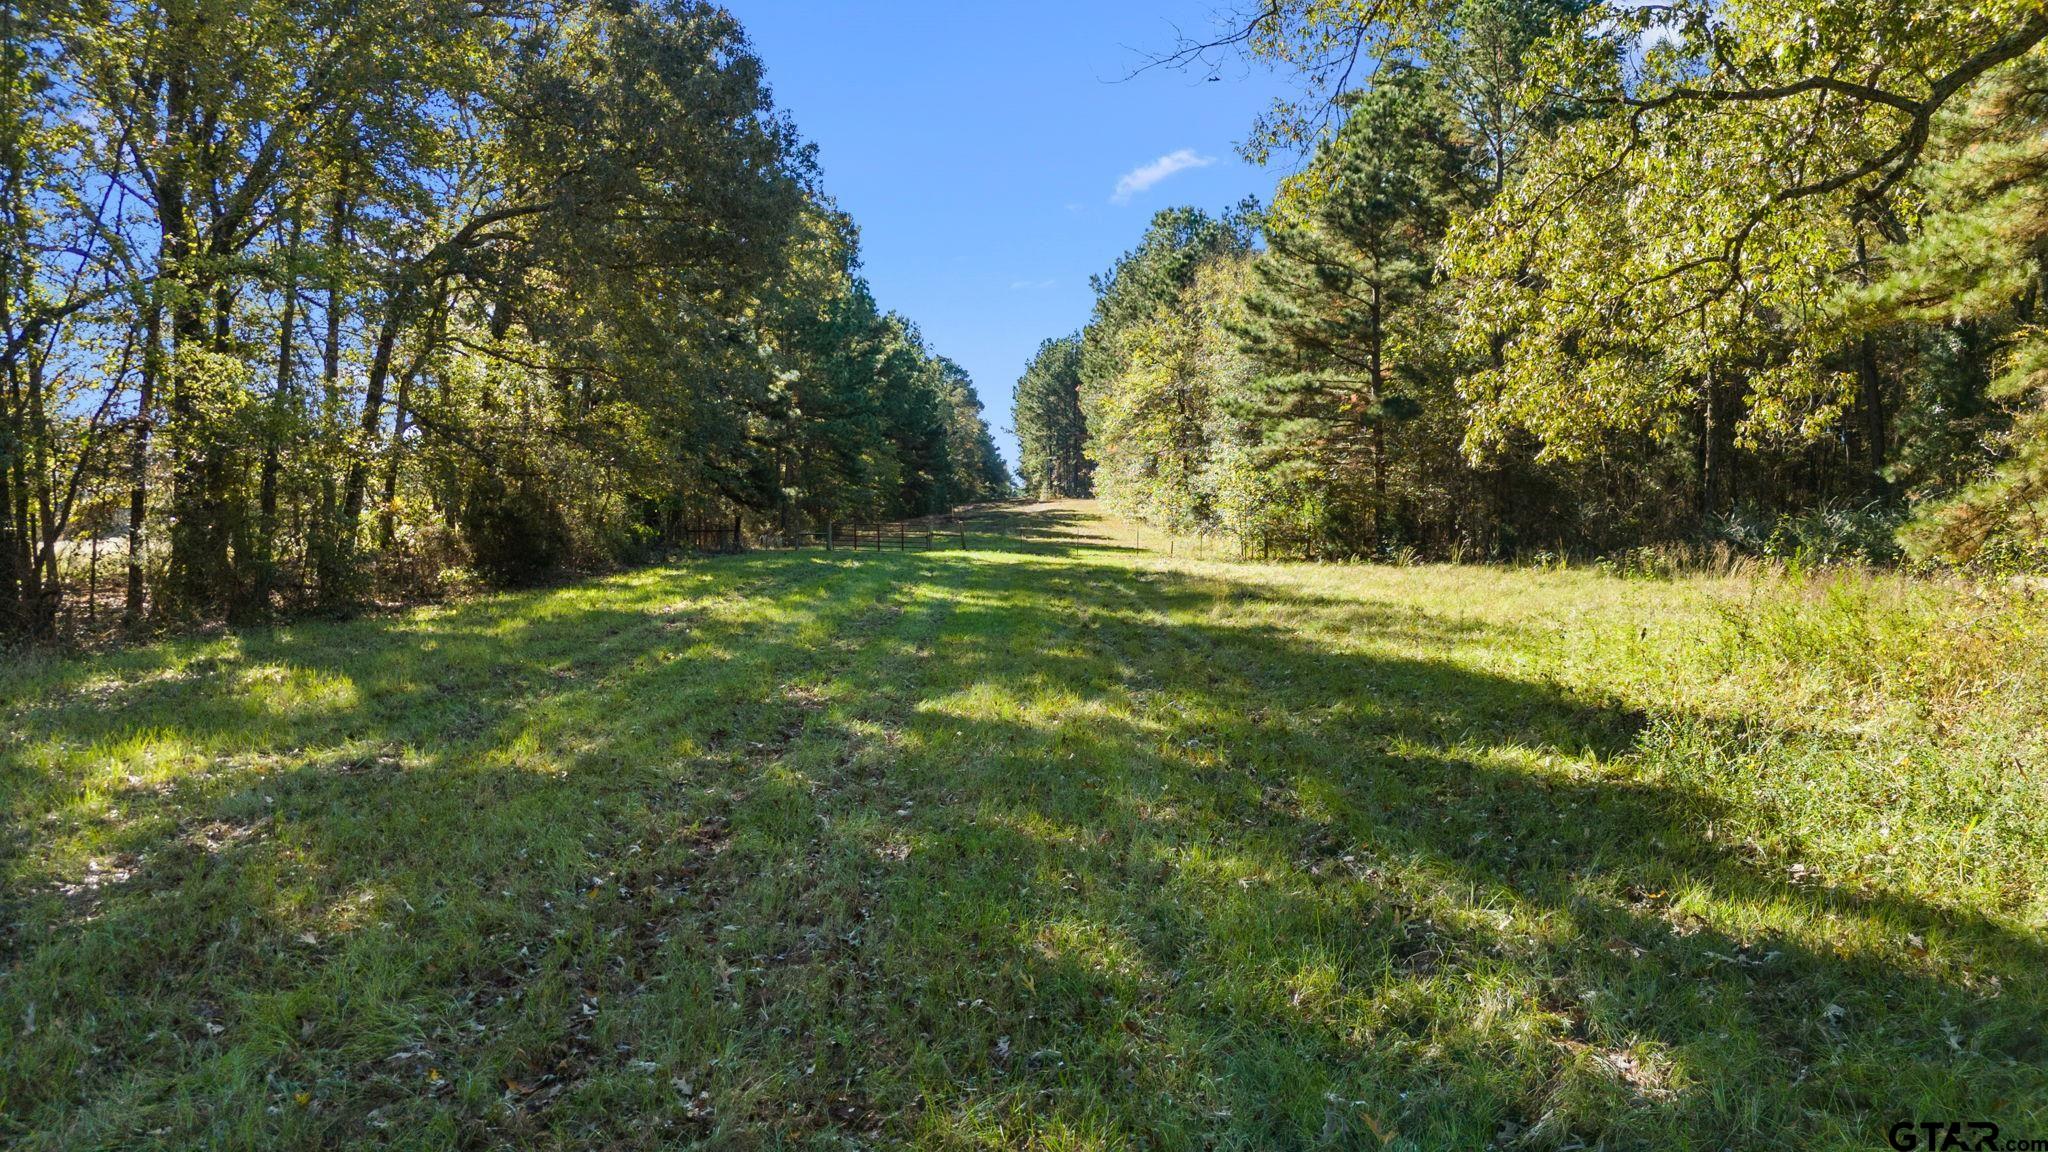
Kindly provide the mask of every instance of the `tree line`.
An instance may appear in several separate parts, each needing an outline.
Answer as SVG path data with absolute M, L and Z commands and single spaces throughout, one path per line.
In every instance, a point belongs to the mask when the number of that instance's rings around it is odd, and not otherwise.
M 2039 315 L 2048 254 L 2048 8 L 2033 0 L 1962 6 L 1791 0 L 1735 5 L 1699 0 L 1650 5 L 1563 0 L 1402 0 L 1365 6 L 1288 0 L 1259 6 L 1212 41 L 1183 45 L 1160 63 L 1195 68 L 1245 56 L 1293 72 L 1300 94 L 1254 126 L 1249 156 L 1302 155 L 1266 206 L 1166 211 L 1097 283 L 1095 311 L 1080 334 L 1045 344 L 1020 383 L 1016 420 L 1027 486 L 1040 495 L 1099 495 L 1123 512 L 1176 531 L 1223 534 L 1249 547 L 1310 556 L 1502 556 L 1539 550 L 1586 552 L 1715 539 L 1756 550 L 1885 561 L 1909 556 L 2003 568 L 2048 564 L 2048 349 Z
M 501 585 L 528 581 L 560 566 L 617 563 L 645 556 L 696 524 L 742 521 L 758 532 L 932 513 L 1010 488 L 967 374 L 876 301 L 859 275 L 858 230 L 823 191 L 811 149 L 772 103 L 759 61 L 732 15 L 700 0 L 625 0 L 589 5 L 530 0 L 212 0 L 0 0 L 0 637 L 49 637 L 82 607 L 140 629 L 418 595 L 465 571 Z

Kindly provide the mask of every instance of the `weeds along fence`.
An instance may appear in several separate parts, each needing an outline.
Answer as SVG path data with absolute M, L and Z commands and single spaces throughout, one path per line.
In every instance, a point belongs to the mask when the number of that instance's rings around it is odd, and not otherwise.
M 676 544 L 692 551 L 704 553 L 729 553 L 743 551 L 746 545 L 743 534 L 738 524 L 720 527 L 697 527 L 681 529 L 677 534 Z
M 780 550 L 814 548 L 829 551 L 907 551 L 969 546 L 969 535 L 963 522 L 930 520 L 877 525 L 833 525 L 822 531 L 769 531 L 749 537 L 738 524 L 682 529 L 677 544 L 694 552 L 722 554 L 755 549 Z

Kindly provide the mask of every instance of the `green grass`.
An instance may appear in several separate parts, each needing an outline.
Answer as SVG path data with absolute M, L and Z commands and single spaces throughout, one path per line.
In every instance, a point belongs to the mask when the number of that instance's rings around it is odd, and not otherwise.
M 1592 570 L 1235 564 L 1167 558 L 1084 505 L 1021 512 L 970 551 L 722 557 L 356 623 L 308 623 L 72 658 L 13 658 L 0 673 L 0 771 L 6 903 L 0 949 L 0 1143 L 15 1147 L 1036 1148 L 1877 1148 L 1896 1119 L 1996 1119 L 2009 1136 L 2048 1135 L 2048 609 L 1945 584 L 1844 576 L 1629 579 Z

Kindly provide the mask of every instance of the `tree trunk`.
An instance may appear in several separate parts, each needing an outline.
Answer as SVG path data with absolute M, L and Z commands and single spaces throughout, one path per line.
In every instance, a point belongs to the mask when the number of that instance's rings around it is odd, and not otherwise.
M 28 446 L 27 463 L 28 487 L 33 490 L 35 520 L 32 527 L 24 514 L 21 540 L 28 560 L 24 596 L 29 634 L 38 641 L 54 638 L 62 591 L 57 562 L 58 524 L 51 493 L 50 430 L 45 401 L 44 357 L 31 352 L 28 361 L 27 421 Z
M 33 521 L 31 515 L 30 489 L 22 451 L 17 448 L 8 464 L 13 501 L 6 514 L 11 523 L 10 563 L 18 582 L 16 626 L 23 635 L 33 635 L 35 610 L 40 597 L 40 583 L 33 545 Z
M 236 577 L 228 550 L 233 533 L 228 446 L 205 398 L 196 394 L 201 382 L 188 375 L 189 366 L 177 366 L 172 374 L 171 414 L 184 432 L 177 439 L 173 472 L 170 593 L 174 608 L 188 615 L 206 615 L 233 604 Z M 208 288 L 204 294 L 213 300 L 215 312 L 211 326 L 190 295 L 198 286 L 190 284 L 187 296 L 172 306 L 174 354 L 223 349 L 233 300 L 226 288 Z
M 161 307 L 152 300 L 145 321 L 145 345 L 129 465 L 130 490 L 127 535 L 126 587 L 123 627 L 132 632 L 140 629 L 144 620 L 146 601 L 144 562 L 148 484 L 149 447 L 156 387 L 162 368 Z
M 36 580 L 29 530 L 26 477 L 23 463 L 27 434 L 17 368 L 10 364 L 4 426 L 7 441 L 0 444 L 0 606 L 6 613 L 0 624 L 8 632 L 26 636 L 32 631 L 30 620 L 36 595 Z
M 1385 548 L 1386 460 L 1383 411 L 1374 411 L 1371 433 L 1374 500 L 1372 514 L 1375 554 Z M 1372 290 L 1368 338 L 1369 360 L 1369 404 L 1377 408 L 1383 399 L 1383 327 L 1382 297 L 1379 285 L 1375 284 Z
M 22 612 L 24 574 L 21 570 L 14 501 L 16 463 L 22 440 L 14 380 L 14 366 L 10 363 L 7 367 L 7 391 L 0 395 L 0 634 L 9 634 L 25 630 Z
M 394 408 L 394 423 L 383 482 L 379 515 L 379 548 L 387 551 L 395 542 L 395 501 L 400 469 L 404 437 L 409 427 L 408 418 L 410 391 L 413 373 L 409 371 L 400 376 Z
M 267 431 L 258 487 L 258 513 L 252 561 L 254 573 L 247 595 L 245 610 L 258 614 L 268 613 L 275 585 L 277 509 L 284 427 L 295 400 L 294 368 L 297 291 L 296 267 L 301 237 L 301 222 L 295 213 L 287 241 L 272 414 Z
M 207 489 L 210 481 L 201 401 L 186 358 L 207 346 L 208 331 L 198 302 L 212 295 L 201 270 L 195 267 L 197 256 L 189 203 L 188 158 L 200 150 L 174 147 L 159 179 L 158 214 L 161 261 L 169 277 L 178 287 L 171 300 L 168 416 L 176 434 L 173 438 L 170 546 L 170 574 L 164 592 L 168 610 L 188 614 L 202 611 L 217 593 L 222 574 L 216 565 L 218 525 Z M 166 124 L 181 128 L 190 124 L 190 95 L 185 69 L 174 61 L 168 69 Z M 166 35 L 174 39 L 185 34 L 174 27 Z
M 1376 423 L 1372 430 L 1374 502 L 1373 509 L 1373 528 L 1375 549 L 1376 553 L 1385 548 L 1386 542 L 1385 521 L 1387 498 L 1386 494 L 1387 484 L 1386 451 L 1383 426 Z
M 1875 337 L 1866 332 L 1860 338 L 1857 353 L 1860 405 L 1863 415 L 1865 459 L 1869 484 L 1880 494 L 1889 489 L 1889 483 L 1884 474 L 1888 459 L 1887 416 L 1882 378 L 1878 368 Z M 1859 227 L 1856 239 L 1856 255 L 1859 279 L 1865 284 L 1869 283 L 1866 240 Z
M 322 359 L 322 386 L 326 412 L 337 413 L 342 410 L 340 371 L 342 317 L 346 309 L 345 260 L 351 214 L 348 165 L 342 163 L 332 202 L 325 242 L 328 249 L 330 276 L 326 289 L 324 341 Z M 337 523 L 336 490 L 331 470 L 321 470 L 321 502 L 309 545 L 321 601 L 332 607 L 349 599 L 352 560 Z
M 1726 467 L 1725 453 L 1722 443 L 1723 436 L 1720 388 L 1717 374 L 1710 365 L 1705 376 L 1700 453 L 1701 493 L 1700 511 L 1703 518 L 1713 516 L 1721 511 Z
M 0 369 L 4 374 L 5 391 L 0 393 L 0 639 L 23 630 L 22 614 L 24 573 L 20 570 L 14 513 L 15 468 L 25 437 L 19 394 L 17 359 L 9 355 Z M 0 340 L 10 339 L 15 330 L 11 306 L 18 277 L 17 262 L 24 252 L 17 235 L 0 240 Z M 14 218 L 20 219 L 22 164 L 19 150 L 10 146 L 0 165 L 6 184 L 3 194 Z M 21 52 L 14 38 L 13 5 L 0 5 L 0 28 L 8 35 L 0 44 L 12 69 Z
M 368 371 L 365 399 L 360 424 L 360 441 L 347 470 L 343 493 L 342 535 L 348 547 L 353 548 L 367 494 L 369 458 L 374 455 L 381 430 L 385 388 L 388 380 L 403 304 L 394 294 L 386 303 L 388 312 L 381 326 Z
M 1866 333 L 1860 338 L 1858 354 L 1858 370 L 1860 390 L 1860 403 L 1864 420 L 1865 462 L 1870 484 L 1881 493 L 1890 487 L 1885 472 L 1888 462 L 1888 422 L 1882 378 L 1878 369 L 1874 337 Z

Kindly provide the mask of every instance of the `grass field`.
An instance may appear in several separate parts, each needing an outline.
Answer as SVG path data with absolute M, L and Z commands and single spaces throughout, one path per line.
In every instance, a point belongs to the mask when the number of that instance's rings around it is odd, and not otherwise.
M 1083 504 L 1005 514 L 963 552 L 761 554 L 704 560 L 355 623 L 310 623 L 76 657 L 9 657 L 0 677 L 5 926 L 0 942 L 0 1143 L 14 1147 L 799 1148 L 1879 1148 L 1896 1119 L 1994 1119 L 2008 1137 L 2048 1136 L 2048 607 L 1952 585 L 1823 573 L 1636 579 L 1591 569 L 1254 565 L 1169 558 Z

